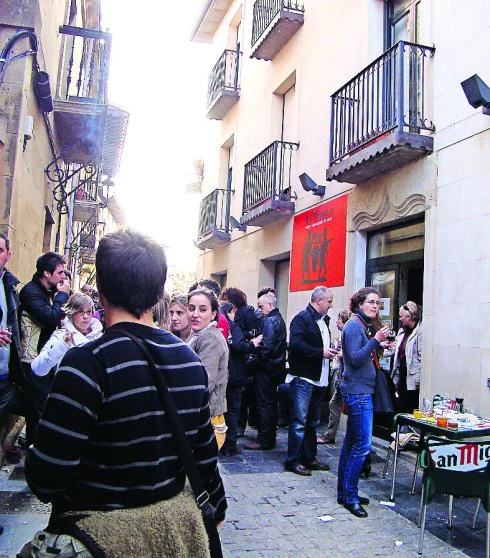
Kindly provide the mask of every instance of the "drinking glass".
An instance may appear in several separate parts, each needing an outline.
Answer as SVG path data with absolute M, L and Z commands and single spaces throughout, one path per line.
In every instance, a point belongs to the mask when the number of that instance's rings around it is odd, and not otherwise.
M 10 325 L 8 325 L 3 328 L 5 330 L 3 331 L 8 331 L 10 335 L 11 338 L 12 336 L 12 326 Z M 4 346 L 2 346 L 3 351 L 4 350 L 8 350 L 9 346 L 8 344 Z
M 424 415 L 425 418 L 429 417 L 432 411 L 432 402 L 430 399 L 424 398 L 422 402 L 422 407 Z

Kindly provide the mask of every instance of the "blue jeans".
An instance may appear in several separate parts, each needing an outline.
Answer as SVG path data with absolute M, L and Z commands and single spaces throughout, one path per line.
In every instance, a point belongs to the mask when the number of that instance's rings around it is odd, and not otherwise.
M 318 387 L 296 376 L 290 384 L 291 394 L 291 420 L 289 428 L 288 441 L 288 449 L 285 464 L 286 468 L 294 468 L 301 464 L 307 466 L 316 459 L 317 452 L 316 429 L 320 422 L 321 406 L 325 396 L 327 387 Z
M 350 394 L 342 393 L 342 397 L 347 409 L 348 416 L 346 433 L 339 460 L 337 496 L 343 503 L 350 504 L 359 503 L 358 485 L 363 463 L 371 449 L 373 420 L 373 403 L 372 394 Z

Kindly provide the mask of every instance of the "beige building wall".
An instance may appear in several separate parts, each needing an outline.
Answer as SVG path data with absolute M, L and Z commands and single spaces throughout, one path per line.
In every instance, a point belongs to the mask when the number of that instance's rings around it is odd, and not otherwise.
M 8 122 L 5 132 L 0 144 L 0 225 L 9 235 L 11 241 L 12 257 L 9 267 L 23 282 L 29 281 L 35 268 L 36 259 L 43 251 L 45 233 L 46 205 L 56 221 L 52 228 L 51 243 L 53 248 L 58 216 L 53 206 L 52 185 L 45 176 L 44 169 L 53 158 L 51 147 L 43 116 L 38 108 L 33 89 L 33 56 L 28 56 L 14 61 L 8 65 L 3 82 L 0 86 L 0 113 Z M 35 30 L 39 42 L 38 61 L 41 68 L 49 73 L 53 90 L 57 75 L 60 43 L 58 29 L 64 19 L 66 0 L 49 1 L 45 0 L 37 1 L 31 0 L 2 11 L 0 23 L 0 41 L 3 46 L 9 37 L 22 28 Z M 27 143 L 23 152 L 25 122 L 28 115 L 32 116 L 34 121 L 32 138 Z M 25 38 L 15 44 L 15 54 L 30 49 L 30 41 Z M 60 247 L 64 242 L 62 225 L 61 230 Z
M 437 51 L 437 60 L 434 66 L 434 115 L 437 125 L 435 140 L 437 159 L 437 209 L 431 220 L 432 236 L 431 270 L 434 278 L 427 290 L 426 314 L 430 336 L 430 345 L 426 345 L 426 357 L 431 363 L 433 372 L 427 379 L 426 388 L 428 392 L 461 393 L 468 405 L 487 416 L 490 412 L 489 389 L 486 378 L 490 378 L 490 337 L 485 325 L 490 305 L 490 195 L 488 189 L 490 182 L 490 117 L 468 105 L 459 83 L 476 73 L 490 85 L 490 6 L 487 2 L 471 0 L 462 4 L 454 0 L 443 4 L 436 1 L 433 5 L 433 33 Z
M 347 0 L 343 2 L 305 1 L 304 24 L 270 63 L 250 58 L 253 1 L 233 1 L 213 38 L 217 60 L 224 48 L 234 48 L 232 28 L 242 15 L 241 99 L 214 128 L 207 147 L 203 196 L 217 188 L 226 188 L 227 146 L 232 143 L 233 190 L 230 214 L 238 220 L 242 214 L 244 165 L 272 141 L 280 139 L 282 102 L 281 95 L 294 84 L 294 117 L 287 120 L 290 133 L 283 140 L 301 143 L 295 155 L 292 189 L 297 195 L 295 213 L 348 192 L 347 247 L 344 287 L 335 288 L 333 316 L 347 305 L 350 294 L 366 283 L 366 241 L 369 232 L 418 217 L 425 222 L 424 268 L 423 371 L 421 394 L 425 397 L 441 392 L 464 397 L 466 402 L 482 414 L 490 414 L 490 401 L 486 378 L 490 378 L 490 342 L 484 326 L 489 308 L 490 252 L 490 196 L 488 190 L 490 167 L 490 118 L 468 104 L 459 83 L 477 72 L 490 85 L 488 63 L 490 52 L 490 3 L 480 0 L 420 0 L 417 43 L 436 47 L 435 55 L 428 63 L 425 101 L 436 127 L 433 154 L 358 185 L 325 181 L 325 171 L 329 164 L 330 118 L 330 96 L 383 52 L 383 0 Z M 198 278 L 227 272 L 227 285 L 242 287 L 253 304 L 259 287 L 273 283 L 272 261 L 290 254 L 293 217 L 263 228 L 249 227 L 245 233 L 233 230 L 231 243 L 201 253 L 197 267 Z M 328 186 L 322 199 L 302 190 L 297 176 L 305 171 L 318 183 Z M 286 322 L 308 303 L 309 291 L 289 293 Z

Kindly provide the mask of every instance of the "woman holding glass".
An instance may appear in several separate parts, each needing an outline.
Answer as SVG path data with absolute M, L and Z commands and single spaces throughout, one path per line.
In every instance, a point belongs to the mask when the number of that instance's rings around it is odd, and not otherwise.
M 57 368 L 63 357 L 70 347 L 78 347 L 92 340 L 96 339 L 102 335 L 102 325 L 100 321 L 93 316 L 94 312 L 94 305 L 91 297 L 81 293 L 74 293 L 70 297 L 65 306 L 62 308 L 66 316 L 62 322 L 61 327 L 54 332 L 44 346 L 39 354 L 31 363 L 32 372 L 37 376 L 46 376 L 55 367 Z
M 344 369 L 340 390 L 347 414 L 347 428 L 339 461 L 337 496 L 337 501 L 356 517 L 365 518 L 368 514 L 362 506 L 369 503 L 369 499 L 358 496 L 358 485 L 363 463 L 371 449 L 373 418 L 373 395 L 375 390 L 376 376 L 379 367 L 378 352 L 390 345 L 386 340 L 390 331 L 389 327 L 378 328 L 379 293 L 373 288 L 367 287 L 361 289 L 352 296 L 350 302 L 350 310 L 354 315 L 346 324 L 342 332 L 342 345 Z

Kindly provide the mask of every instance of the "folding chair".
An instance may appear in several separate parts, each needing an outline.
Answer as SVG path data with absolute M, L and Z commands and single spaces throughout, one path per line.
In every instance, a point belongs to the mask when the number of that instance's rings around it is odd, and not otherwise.
M 413 451 L 417 453 L 417 457 L 412 482 L 412 489 L 410 494 L 415 494 L 415 487 L 419 464 L 418 458 L 419 436 L 413 432 L 400 434 L 398 450 L 398 454 L 404 451 Z M 385 480 L 391 456 L 395 454 L 395 443 L 394 439 L 388 446 L 382 477 Z M 396 421 L 396 417 L 395 415 L 392 431 L 396 432 L 397 426 Z
M 418 553 L 422 554 L 427 505 L 431 502 L 436 493 L 449 495 L 449 504 L 448 527 L 452 528 L 452 508 L 454 496 L 479 498 L 487 514 L 486 551 L 486 557 L 490 558 L 490 443 L 488 439 L 484 441 L 472 440 L 450 441 L 444 438 L 429 436 L 425 441 L 419 457 L 420 466 L 423 470 L 422 493 L 420 507 L 419 524 L 421 531 Z M 476 514 L 473 525 L 476 519 Z

